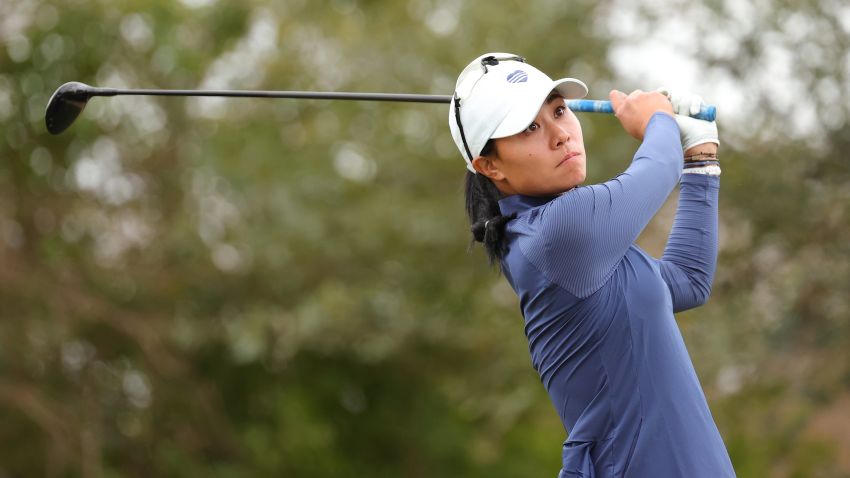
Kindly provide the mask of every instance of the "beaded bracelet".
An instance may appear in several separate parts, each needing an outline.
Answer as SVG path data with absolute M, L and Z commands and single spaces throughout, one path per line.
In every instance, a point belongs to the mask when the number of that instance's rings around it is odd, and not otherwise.
M 697 153 L 692 155 L 683 157 L 686 163 L 690 162 L 710 160 L 714 161 L 718 161 L 716 153 Z

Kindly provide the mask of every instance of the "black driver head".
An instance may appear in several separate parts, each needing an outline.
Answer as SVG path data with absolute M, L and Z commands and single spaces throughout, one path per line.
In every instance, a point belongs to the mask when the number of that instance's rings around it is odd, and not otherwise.
M 78 82 L 69 82 L 62 85 L 54 92 L 49 101 L 46 110 L 45 119 L 47 130 L 52 134 L 56 135 L 62 132 L 70 126 L 79 115 L 85 107 L 90 97 L 93 96 L 95 89 L 88 85 Z

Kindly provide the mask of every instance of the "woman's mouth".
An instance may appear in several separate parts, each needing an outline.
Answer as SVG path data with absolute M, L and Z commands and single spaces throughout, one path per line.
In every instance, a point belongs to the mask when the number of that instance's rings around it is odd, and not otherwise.
M 563 158 L 556 166 L 557 167 L 561 165 L 569 160 L 574 157 L 580 154 L 581 153 L 575 152 L 571 152 L 566 154 Z

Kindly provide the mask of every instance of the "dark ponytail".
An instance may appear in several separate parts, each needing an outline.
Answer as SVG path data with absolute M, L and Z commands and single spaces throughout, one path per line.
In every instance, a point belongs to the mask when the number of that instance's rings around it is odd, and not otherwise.
M 516 213 L 506 216 L 502 216 L 498 203 L 501 193 L 488 177 L 482 174 L 476 174 L 467 170 L 465 181 L 465 197 L 466 211 L 471 225 L 472 243 L 477 242 L 483 243 L 488 255 L 491 266 L 506 253 L 506 245 L 504 239 L 505 227 L 508 222 L 516 217 Z M 490 139 L 480 154 L 485 157 L 493 151 L 493 143 Z

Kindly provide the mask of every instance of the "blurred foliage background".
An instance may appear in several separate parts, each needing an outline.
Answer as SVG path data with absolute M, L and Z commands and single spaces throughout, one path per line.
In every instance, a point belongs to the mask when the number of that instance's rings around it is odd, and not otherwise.
M 712 298 L 706 306 L 678 316 L 682 331 L 739 477 L 850 477 L 850 161 L 850 101 L 850 7 L 840 0 L 679 1 L 427 0 L 242 1 L 4 0 L 0 5 L 0 477 L 119 476 L 479 477 L 556 476 L 565 433 L 529 361 L 517 300 L 477 248 L 470 253 L 462 199 L 463 163 L 449 136 L 445 105 L 125 97 L 93 100 L 72 128 L 58 137 L 47 134 L 42 113 L 53 90 L 68 80 L 113 87 L 375 91 L 450 94 L 457 72 L 484 51 L 518 52 L 553 77 L 575 76 L 589 83 L 593 98 L 606 98 L 608 90 L 684 86 L 718 105 L 722 145 L 721 256 Z M 603 181 L 625 168 L 637 146 L 610 116 L 581 115 L 589 157 L 589 182 Z M 661 252 L 676 207 L 673 196 L 639 241 L 649 252 Z

